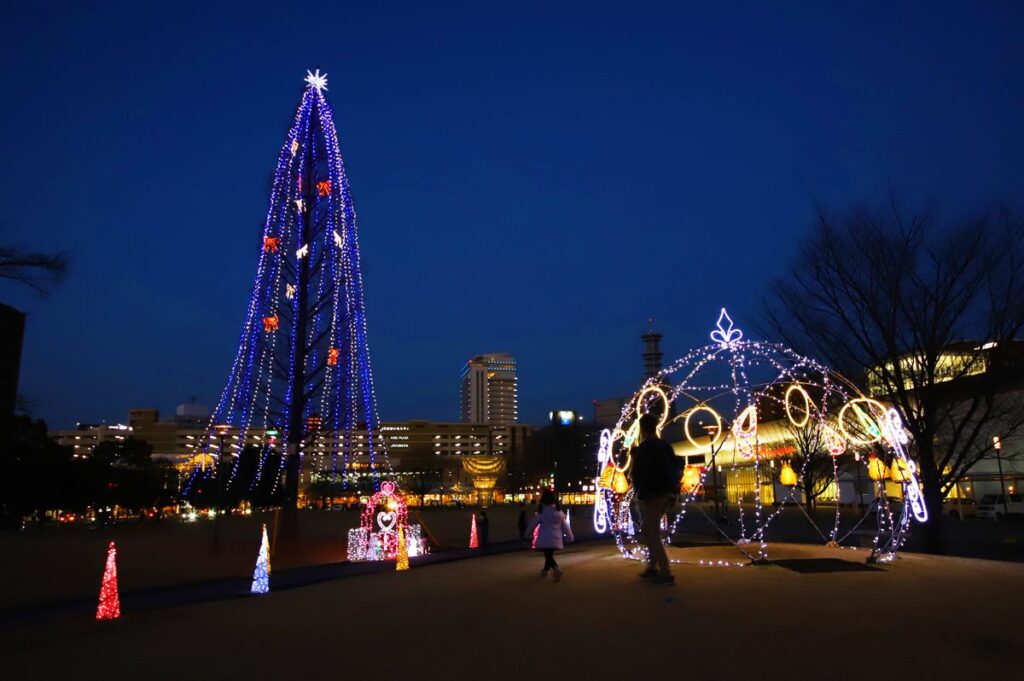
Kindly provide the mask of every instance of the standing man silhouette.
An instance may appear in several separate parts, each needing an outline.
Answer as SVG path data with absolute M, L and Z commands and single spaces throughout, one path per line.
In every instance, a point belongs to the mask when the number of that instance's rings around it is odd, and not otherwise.
M 632 474 L 634 487 L 642 509 L 642 536 L 648 550 L 648 566 L 640 576 L 660 585 L 675 585 L 675 580 L 671 572 L 669 560 L 661 538 L 660 519 L 675 506 L 679 482 L 678 468 L 673 448 L 657 436 L 658 415 L 650 413 L 642 415 L 639 424 L 641 444 L 633 450 Z

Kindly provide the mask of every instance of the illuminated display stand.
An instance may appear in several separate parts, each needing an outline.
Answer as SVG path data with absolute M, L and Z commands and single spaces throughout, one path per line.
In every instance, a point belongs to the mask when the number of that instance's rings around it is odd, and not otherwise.
M 838 498 L 831 530 L 826 532 L 803 511 L 826 545 L 836 547 L 858 542 L 863 534 L 872 535 L 869 562 L 892 560 L 909 535 L 912 523 L 928 521 L 915 463 L 909 456 L 907 432 L 897 411 L 861 393 L 853 384 L 824 366 L 781 345 L 745 340 L 723 308 L 709 345 L 694 349 L 647 381 L 624 408 L 616 427 L 601 432 L 597 463 L 594 527 L 598 533 L 612 533 L 624 557 L 646 561 L 648 551 L 637 539 L 642 521 L 631 482 L 632 450 L 639 442 L 639 418 L 648 412 L 659 415 L 658 436 L 678 441 L 675 450 L 703 451 L 704 464 L 682 467 L 678 508 L 661 519 L 663 541 L 667 544 L 688 512 L 699 515 L 746 557 L 746 562 L 712 561 L 716 564 L 741 565 L 768 561 L 768 528 L 787 506 L 802 510 L 800 484 L 810 467 L 824 460 L 830 464 L 833 483 L 838 490 L 841 471 L 870 480 L 876 492 L 868 510 L 854 520 L 844 519 Z M 723 472 L 752 471 L 751 499 L 734 498 L 734 520 L 738 520 L 739 538 L 727 534 L 723 517 L 707 513 L 700 502 L 706 485 L 713 488 L 717 503 Z M 775 447 L 779 440 L 794 442 L 797 446 Z
M 350 529 L 348 533 L 347 556 L 349 561 L 364 561 L 397 560 L 399 553 L 399 531 L 404 535 L 408 557 L 416 557 L 426 553 L 425 543 L 422 538 L 420 524 L 408 524 L 408 507 L 404 496 L 399 493 L 394 482 L 386 481 L 381 483 L 380 490 L 369 499 L 362 510 L 359 527 Z

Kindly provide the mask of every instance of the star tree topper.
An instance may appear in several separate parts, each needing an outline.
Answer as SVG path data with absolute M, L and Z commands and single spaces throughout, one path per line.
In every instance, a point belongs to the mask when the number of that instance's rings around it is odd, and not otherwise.
M 318 90 L 319 93 L 327 90 L 327 74 L 325 73 L 321 75 L 318 68 L 314 74 L 307 69 L 307 77 L 305 78 L 305 82 Z

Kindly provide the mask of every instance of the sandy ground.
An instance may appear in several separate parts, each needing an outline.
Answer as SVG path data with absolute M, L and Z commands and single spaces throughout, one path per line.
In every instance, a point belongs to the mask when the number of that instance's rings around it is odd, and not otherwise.
M 913 674 L 908 678 L 978 679 L 997 674 L 1020 674 L 1024 565 L 912 554 L 880 568 L 808 573 L 776 566 L 732 568 L 702 567 L 693 563 L 729 556 L 725 548 L 672 549 L 685 564 L 676 567 L 677 587 L 655 587 L 637 579 L 638 565 L 621 559 L 613 546 L 592 544 L 571 548 L 559 557 L 566 574 L 560 584 L 538 577 L 539 555 L 522 552 L 349 578 L 252 597 L 126 614 L 118 621 L 101 623 L 82 616 L 6 631 L 0 642 L 5 678 L 174 679 L 352 678 L 359 676 L 514 679 L 529 678 L 656 678 L 861 679 Z M 860 569 L 863 551 L 776 544 L 773 554 L 805 570 L 825 565 Z

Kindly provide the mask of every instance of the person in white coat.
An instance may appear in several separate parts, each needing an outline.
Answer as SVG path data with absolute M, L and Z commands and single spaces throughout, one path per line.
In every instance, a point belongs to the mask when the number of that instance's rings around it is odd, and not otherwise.
M 557 509 L 554 491 L 547 489 L 542 493 L 539 510 L 529 522 L 525 535 L 530 538 L 538 527 L 535 547 L 543 552 L 545 559 L 544 566 L 540 575 L 545 578 L 550 570 L 556 583 L 561 579 L 562 573 L 554 558 L 554 551 L 564 549 L 563 537 L 569 542 L 573 542 L 574 538 L 571 529 L 566 520 L 565 514 Z

